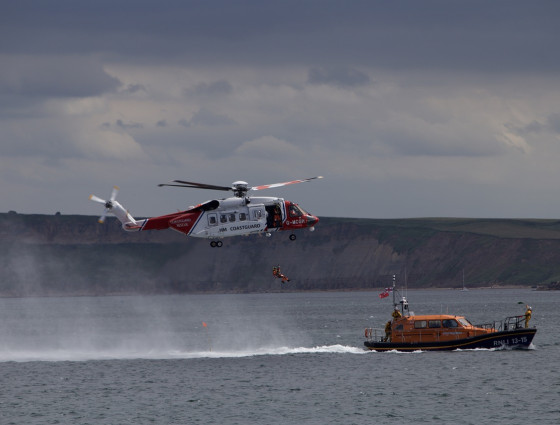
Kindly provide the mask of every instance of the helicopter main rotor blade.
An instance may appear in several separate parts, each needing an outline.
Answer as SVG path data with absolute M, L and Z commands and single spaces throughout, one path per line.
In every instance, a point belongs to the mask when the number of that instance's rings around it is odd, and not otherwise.
M 173 180 L 173 182 L 179 184 L 158 184 L 159 187 L 166 186 L 181 187 L 188 188 L 207 189 L 211 190 L 230 191 L 233 189 L 227 186 L 220 186 L 200 183 L 184 181 L 182 180 Z
M 225 191 L 233 191 L 240 194 L 244 194 L 249 190 L 260 190 L 274 188 L 299 183 L 308 182 L 317 179 L 322 179 L 323 175 L 315 177 L 304 179 L 272 184 L 256 186 L 248 188 L 246 182 L 234 182 L 232 187 L 226 186 L 222 186 L 179 180 L 175 180 L 171 183 L 158 184 L 159 187 L 166 186 L 189 188 L 203 189 Z
M 308 178 L 306 179 L 296 180 L 280 183 L 276 183 L 267 185 L 263 185 L 252 187 L 251 190 L 256 190 L 254 191 L 260 190 L 279 187 L 294 184 L 300 183 L 307 182 L 317 179 L 321 179 L 324 177 L 322 176 L 318 176 L 316 177 Z

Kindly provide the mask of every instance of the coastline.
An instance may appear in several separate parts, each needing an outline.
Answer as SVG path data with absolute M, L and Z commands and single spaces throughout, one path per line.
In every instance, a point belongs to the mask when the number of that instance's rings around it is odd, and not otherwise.
M 113 291 L 104 293 L 87 292 L 65 293 L 47 293 L 41 294 L 19 295 L 6 294 L 0 293 L 0 299 L 35 298 L 53 298 L 108 297 L 160 296 L 189 295 L 248 295 L 282 293 L 341 293 L 364 292 L 380 293 L 386 288 L 382 287 L 375 287 L 373 288 L 365 288 L 317 289 L 305 289 L 289 288 L 267 289 L 260 291 L 236 290 L 183 291 L 184 292 L 163 291 L 140 291 L 136 292 L 130 291 L 117 292 Z M 527 285 L 513 285 L 505 284 L 503 285 L 481 286 L 468 287 L 468 290 L 488 290 L 529 289 L 539 291 L 557 290 L 555 289 L 539 289 L 541 286 Z M 461 291 L 462 287 L 407 287 L 406 291 L 437 291 L 441 290 L 452 291 Z

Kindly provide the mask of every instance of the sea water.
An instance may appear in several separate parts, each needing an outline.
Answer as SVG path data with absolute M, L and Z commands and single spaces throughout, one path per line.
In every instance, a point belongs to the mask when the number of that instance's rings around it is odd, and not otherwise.
M 380 299 L 376 292 L 300 293 L 0 299 L 0 424 L 487 424 L 560 424 L 560 335 L 558 331 L 560 292 L 539 292 L 528 289 L 472 289 L 467 292 L 452 290 L 416 290 L 407 292 L 411 310 L 417 313 L 447 313 L 464 315 L 476 324 L 524 313 L 526 303 L 533 307 L 532 322 L 538 330 L 530 350 L 469 350 L 449 352 L 377 353 L 363 349 L 365 327 L 382 327 L 391 314 L 391 298 Z

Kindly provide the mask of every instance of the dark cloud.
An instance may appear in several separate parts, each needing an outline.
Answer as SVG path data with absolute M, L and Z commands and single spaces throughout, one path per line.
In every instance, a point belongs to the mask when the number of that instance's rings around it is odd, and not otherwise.
M 560 33 L 560 3 L 553 1 L 528 2 L 519 0 L 458 2 L 441 0 L 409 1 L 353 1 L 343 2 L 330 0 L 267 2 L 257 1 L 169 1 L 159 4 L 146 0 L 133 2 L 101 0 L 85 2 L 65 1 L 41 2 L 23 0 L 4 3 L 0 21 L 0 53 L 85 54 L 93 53 L 135 61 L 151 62 L 164 56 L 168 61 L 188 63 L 194 65 L 223 63 L 270 66 L 276 64 L 306 64 L 319 67 L 344 64 L 404 69 L 433 69 L 438 68 L 488 71 L 537 70 L 544 72 L 559 72 L 560 56 L 555 54 Z
M 547 125 L 537 121 L 532 121 L 531 123 L 522 128 L 516 126 L 511 124 L 507 125 L 507 128 L 519 135 L 527 135 L 532 133 L 535 134 L 547 131 Z
M 123 120 L 119 119 L 115 122 L 116 127 L 117 127 L 123 130 L 134 129 L 140 129 L 144 127 L 143 124 L 135 122 L 131 122 L 125 123 Z
M 106 73 L 100 62 L 89 58 L 79 57 L 17 56 L 15 57 L 5 57 L 0 68 L 0 93 L 30 97 L 42 98 L 47 97 L 85 97 L 99 95 L 106 92 L 113 91 L 120 85 L 120 81 Z
M 560 134 L 560 113 L 555 113 L 550 115 L 547 119 L 547 123 L 549 128 L 554 132 Z
M 536 134 L 543 133 L 553 133 L 560 134 L 560 113 L 551 113 L 543 122 L 535 120 L 523 127 L 520 127 L 512 125 L 508 125 L 509 129 L 517 134 L 522 135 Z
M 140 93 L 138 92 L 143 92 L 145 93 L 147 91 L 144 85 L 140 84 L 129 84 L 121 90 L 121 92 L 131 94 Z
M 190 121 L 186 119 L 182 119 L 178 121 L 178 124 L 183 127 L 188 128 L 190 127 Z
M 203 126 L 210 127 L 227 126 L 234 125 L 235 121 L 230 118 L 226 115 L 213 113 L 213 112 L 204 108 L 202 108 L 195 113 L 190 121 L 190 124 L 196 126 Z
M 199 127 L 209 127 L 207 128 L 216 127 L 231 126 L 237 123 L 226 115 L 220 114 L 215 113 L 205 108 L 201 108 L 194 114 L 190 120 L 184 119 L 179 120 L 178 123 L 181 126 L 186 128 Z
M 215 81 L 216 82 L 207 83 L 203 82 L 198 84 L 193 88 L 184 90 L 185 95 L 212 96 L 229 95 L 233 90 L 233 88 L 229 82 L 225 80 Z
M 308 73 L 308 82 L 311 84 L 323 84 L 332 85 L 349 88 L 366 85 L 371 81 L 368 75 L 355 69 L 338 67 L 340 68 L 311 68 Z
M 119 119 L 118 119 L 113 124 L 109 122 L 105 122 L 100 125 L 100 128 L 104 130 L 108 130 L 115 129 L 124 131 L 132 129 L 143 129 L 144 125 L 140 123 L 134 122 L 124 122 L 123 120 Z
M 128 183 L 135 188 L 153 185 L 156 175 L 228 182 L 241 178 L 264 183 L 321 174 L 330 175 L 329 191 L 316 192 L 326 215 L 348 215 L 344 202 L 332 203 L 329 193 L 344 193 L 349 204 L 375 186 L 378 196 L 370 196 L 351 212 L 360 216 L 380 215 L 379 199 L 383 199 L 387 214 L 438 214 L 461 189 L 476 194 L 469 183 L 502 184 L 518 194 L 520 183 L 538 188 L 557 179 L 557 136 L 560 131 L 557 81 L 560 74 L 560 55 L 555 54 L 560 36 L 560 3 L 548 1 L 350 0 L 288 0 L 276 3 L 257 0 L 178 1 L 67 0 L 39 1 L 20 0 L 1 3 L 0 18 L 0 144 L 3 177 L 24 176 L 32 170 L 36 182 L 52 180 L 51 188 L 72 184 L 72 195 L 65 189 L 65 209 L 90 213 L 90 204 L 75 206 L 86 185 Z M 22 189 L 7 184 L 4 177 L 1 190 L 16 210 L 31 203 L 34 184 Z M 433 181 L 450 182 L 448 193 L 438 192 L 441 202 L 433 202 Z M 419 186 L 428 197 L 411 203 L 407 195 L 415 195 Z M 485 214 L 486 205 L 472 201 L 468 206 Z M 144 209 L 162 204 L 140 197 Z M 35 213 L 48 206 L 49 199 L 35 204 Z M 38 169 L 38 160 L 60 163 Z M 496 198 L 495 212 L 506 205 Z M 397 200 L 401 209 L 389 207 Z
M 408 156 L 443 157 L 480 157 L 497 156 L 506 152 L 506 147 L 496 140 L 488 139 L 477 139 L 472 135 L 466 135 L 464 139 L 458 140 L 453 137 L 445 138 L 441 136 L 438 138 L 423 134 L 405 134 L 395 128 L 392 133 L 386 135 L 381 141 L 384 144 L 394 153 L 399 155 Z

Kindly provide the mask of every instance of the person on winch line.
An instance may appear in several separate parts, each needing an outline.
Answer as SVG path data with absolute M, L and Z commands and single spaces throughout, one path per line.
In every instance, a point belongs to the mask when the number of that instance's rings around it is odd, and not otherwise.
M 291 281 L 290 280 L 288 277 L 281 273 L 280 268 L 280 266 L 277 266 L 273 267 L 273 275 L 277 278 L 282 279 L 282 283 Z

